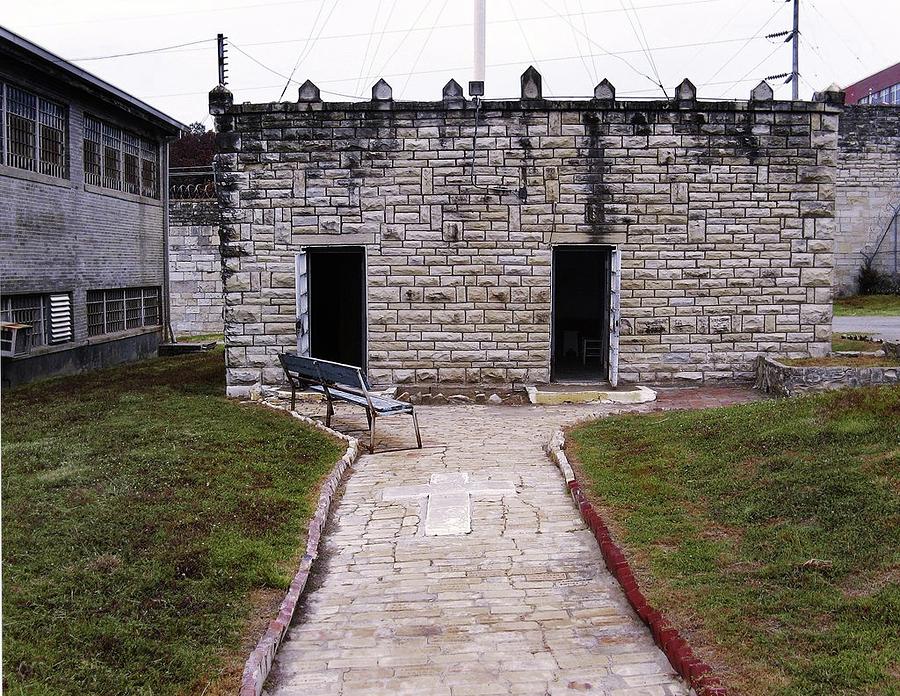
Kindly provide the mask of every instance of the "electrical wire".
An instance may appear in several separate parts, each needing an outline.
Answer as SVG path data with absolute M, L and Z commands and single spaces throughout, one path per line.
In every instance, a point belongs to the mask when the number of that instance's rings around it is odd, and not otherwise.
M 362 80 L 362 76 L 365 70 L 373 37 L 375 32 L 371 31 L 368 34 L 368 38 L 362 60 L 360 66 L 360 71 L 358 80 L 354 91 L 360 91 L 360 85 Z M 372 25 L 373 29 L 377 24 L 379 15 L 380 15 L 383 0 L 378 0 L 374 19 Z M 382 28 L 382 34 L 383 36 L 384 25 Z
M 762 31 L 767 27 L 783 8 L 785 4 L 781 3 L 772 14 L 754 34 L 751 38 L 747 39 L 746 43 L 740 47 L 736 53 L 724 63 L 720 66 L 718 70 L 710 76 L 709 81 L 713 80 L 741 53 L 753 39 L 757 38 Z
M 174 45 L 137 51 L 99 56 L 72 58 L 66 60 L 68 62 L 85 62 L 132 56 L 158 53 L 189 46 L 216 41 L 215 37 Z
M 575 33 L 574 29 L 571 25 L 570 28 L 571 34 L 583 66 L 588 76 L 589 84 L 596 84 L 596 79 L 588 67 L 587 62 L 582 52 L 580 37 Z M 568 0 L 563 0 L 563 4 L 567 15 L 569 15 Z
M 533 64 L 540 68 L 540 64 L 537 59 L 522 25 L 518 18 L 517 14 L 514 7 L 513 0 L 507 0 L 507 2 L 515 20 L 527 48 L 532 58 Z M 543 81 L 546 82 L 549 90 L 549 82 L 545 76 L 543 76 Z M 544 72 L 541 67 L 541 72 Z
M 642 72 L 633 65 L 618 54 L 609 51 L 602 46 L 587 35 L 576 28 L 575 30 L 583 34 L 589 43 L 598 48 L 607 56 L 614 57 L 622 62 L 634 72 L 655 84 L 658 82 L 645 73 Z M 542 0 L 543 4 L 556 14 L 557 17 L 574 27 L 574 25 L 564 16 L 556 11 L 546 0 Z
M 412 31 L 418 24 L 427 9 L 431 6 L 432 0 L 428 0 L 423 6 L 413 23 L 398 43 L 394 50 L 384 63 L 378 73 L 380 75 L 390 63 L 394 57 L 405 44 L 406 39 L 408 38 Z
M 397 0 L 393 0 L 391 7 L 386 20 L 383 26 L 369 64 L 368 69 L 371 73 L 381 49 L 381 48 L 386 31 L 397 5 Z M 362 88 L 361 82 L 355 91 L 359 92 Z M 360 76 L 362 80 L 362 73 Z
M 778 42 L 771 52 L 752 68 L 745 73 L 742 77 L 732 83 L 730 87 L 725 90 L 726 92 L 733 87 L 747 78 L 747 76 L 754 72 L 765 63 L 783 46 L 783 42 Z
M 413 63 L 412 68 L 406 75 L 406 79 L 399 93 L 400 96 L 405 95 L 406 89 L 413 73 L 431 37 L 434 27 L 440 19 L 450 0 L 445 0 L 439 11 L 432 26 L 431 31 L 427 34 Z
M 643 32 L 642 27 L 640 36 L 630 15 L 627 11 L 626 16 L 634 34 L 647 59 L 648 63 L 656 78 L 656 82 L 662 91 L 665 98 L 668 99 L 667 93 L 662 83 L 659 72 L 651 54 L 646 45 L 646 37 Z M 625 7 L 624 0 L 618 0 L 624 11 Z M 633 9 L 633 3 L 630 3 Z M 639 22 L 637 15 L 636 18 Z
M 339 0 L 335 0 L 328 14 L 325 18 L 317 35 L 305 44 L 301 52 L 279 97 L 279 101 L 282 99 L 298 66 L 311 52 L 317 41 L 338 5 Z M 310 31 L 310 38 L 314 31 L 320 15 L 326 0 L 322 0 L 318 13 Z
M 578 0 L 583 29 L 585 35 L 589 35 L 588 30 L 586 15 L 582 1 L 583 0 Z M 591 54 L 591 61 L 594 73 L 592 84 L 595 84 L 599 82 L 599 72 L 594 54 Z M 589 44 L 587 44 L 589 51 Z
M 229 44 L 259 66 L 283 79 L 287 79 L 286 75 L 269 67 L 251 55 L 242 47 L 229 40 Z M 461 65 L 434 69 L 415 71 L 414 75 L 445 74 L 469 69 L 471 65 Z M 162 98 L 199 95 L 205 94 L 205 91 L 183 92 L 151 95 L 147 98 Z M 677 50 L 685 48 L 691 48 L 700 45 L 697 41 L 692 43 L 655 47 L 657 51 Z M 580 59 L 580 56 L 562 56 L 542 59 L 544 63 L 561 62 Z M 492 63 L 486 66 L 491 68 L 517 66 L 522 65 L 521 60 Z M 316 84 L 329 84 L 355 81 L 356 77 L 345 77 L 322 80 Z M 371 77 L 377 76 L 385 78 L 402 77 L 408 74 L 400 72 L 366 76 Z M 260 85 L 243 88 L 248 91 L 253 90 L 270 89 L 279 85 Z M 737 38 L 721 40 L 714 43 L 721 44 L 734 43 L 745 40 L 745 36 Z M 641 49 L 630 49 L 618 53 L 623 54 L 641 53 Z M 370 98 L 356 95 L 339 94 L 365 100 Z M 600 56 L 606 54 L 590 54 L 590 56 Z M 653 90 L 646 90 L 651 91 L 659 90 L 657 85 Z M 296 80 L 291 80 L 296 84 L 301 84 Z M 726 81 L 716 84 L 728 84 Z

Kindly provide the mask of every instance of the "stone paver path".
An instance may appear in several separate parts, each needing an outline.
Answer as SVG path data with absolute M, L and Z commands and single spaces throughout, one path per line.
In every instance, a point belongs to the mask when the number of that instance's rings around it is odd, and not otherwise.
M 324 540 L 315 575 L 275 663 L 265 691 L 272 696 L 332 694 L 548 694 L 669 695 L 688 693 L 604 566 L 599 549 L 564 488 L 562 477 L 542 451 L 554 430 L 562 424 L 624 408 L 594 405 L 565 407 L 444 406 L 419 408 L 424 449 L 396 449 L 414 444 L 409 418 L 391 417 L 378 422 L 382 435 L 375 454 L 361 457 L 347 483 Z M 424 527 L 428 496 L 396 497 L 397 488 L 427 488 L 434 475 L 469 473 L 467 487 L 495 492 L 470 495 L 471 533 L 426 535 Z M 660 402 L 629 411 L 745 400 L 741 393 L 724 391 L 711 397 L 700 390 L 661 395 Z M 333 426 L 345 432 L 366 427 L 360 411 L 339 409 Z

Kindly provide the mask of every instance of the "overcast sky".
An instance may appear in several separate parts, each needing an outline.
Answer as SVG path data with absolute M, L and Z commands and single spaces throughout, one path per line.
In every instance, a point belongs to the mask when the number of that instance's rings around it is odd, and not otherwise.
M 220 32 L 228 37 L 229 86 L 238 101 L 278 101 L 291 73 L 294 78 L 282 100 L 296 100 L 298 84 L 309 77 L 321 88 L 325 100 L 346 100 L 347 96 L 370 97 L 372 84 L 382 76 L 394 87 L 394 99 L 440 99 L 441 88 L 452 76 L 465 87 L 472 73 L 473 0 L 116 0 L 6 0 L 0 13 L 1 24 L 187 123 L 207 118 L 207 91 L 217 83 L 215 35 Z M 791 71 L 791 45 L 765 35 L 791 29 L 792 5 L 784 0 L 487 0 L 486 97 L 518 97 L 520 73 L 531 63 L 544 75 L 544 97 L 590 97 L 594 85 L 606 76 L 616 86 L 618 97 L 662 97 L 661 82 L 668 93 L 686 76 L 697 85 L 700 98 L 746 98 L 759 79 Z M 844 86 L 900 60 L 900 0 L 801 0 L 801 99 L 834 82 Z M 790 98 L 790 87 L 780 78 L 770 80 L 778 98 Z M 93 60 L 86 59 L 188 44 L 160 52 Z

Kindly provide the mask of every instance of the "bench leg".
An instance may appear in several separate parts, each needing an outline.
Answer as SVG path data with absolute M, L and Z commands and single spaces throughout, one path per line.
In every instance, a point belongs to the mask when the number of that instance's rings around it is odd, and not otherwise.
M 296 392 L 296 388 L 292 383 L 291 388 L 291 411 L 295 411 Z
M 331 421 L 332 416 L 334 412 L 332 403 L 330 399 L 327 399 L 326 422 L 326 427 L 330 427 Z
M 414 409 L 411 413 L 415 430 L 418 448 L 422 449 L 422 444 L 419 427 L 416 414 L 415 414 Z
M 370 430 L 370 452 L 374 454 L 375 440 L 375 414 L 373 413 L 369 416 Z M 369 415 L 368 412 L 367 410 L 367 415 Z

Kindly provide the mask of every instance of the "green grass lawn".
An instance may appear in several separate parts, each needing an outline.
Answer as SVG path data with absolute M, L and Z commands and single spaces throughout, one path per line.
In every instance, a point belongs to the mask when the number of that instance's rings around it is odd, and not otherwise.
M 6 694 L 187 694 L 236 693 L 242 663 L 282 597 L 305 545 L 305 523 L 315 508 L 319 483 L 343 452 L 342 444 L 282 413 L 225 400 L 222 350 L 191 356 L 160 359 L 4 391 L 2 409 L 3 687 Z
M 876 352 L 883 349 L 882 344 L 874 341 L 849 339 L 842 338 L 836 335 L 832 340 L 832 351 L 849 351 L 872 352 Z
M 570 433 L 570 449 L 588 492 L 609 520 L 616 539 L 624 545 L 651 601 L 687 633 L 696 650 L 715 666 L 737 693 L 752 695 L 900 694 L 900 388 L 871 388 L 709 410 L 614 417 L 575 427 Z
M 859 295 L 843 298 L 834 299 L 834 316 L 893 316 L 900 315 L 900 295 Z

